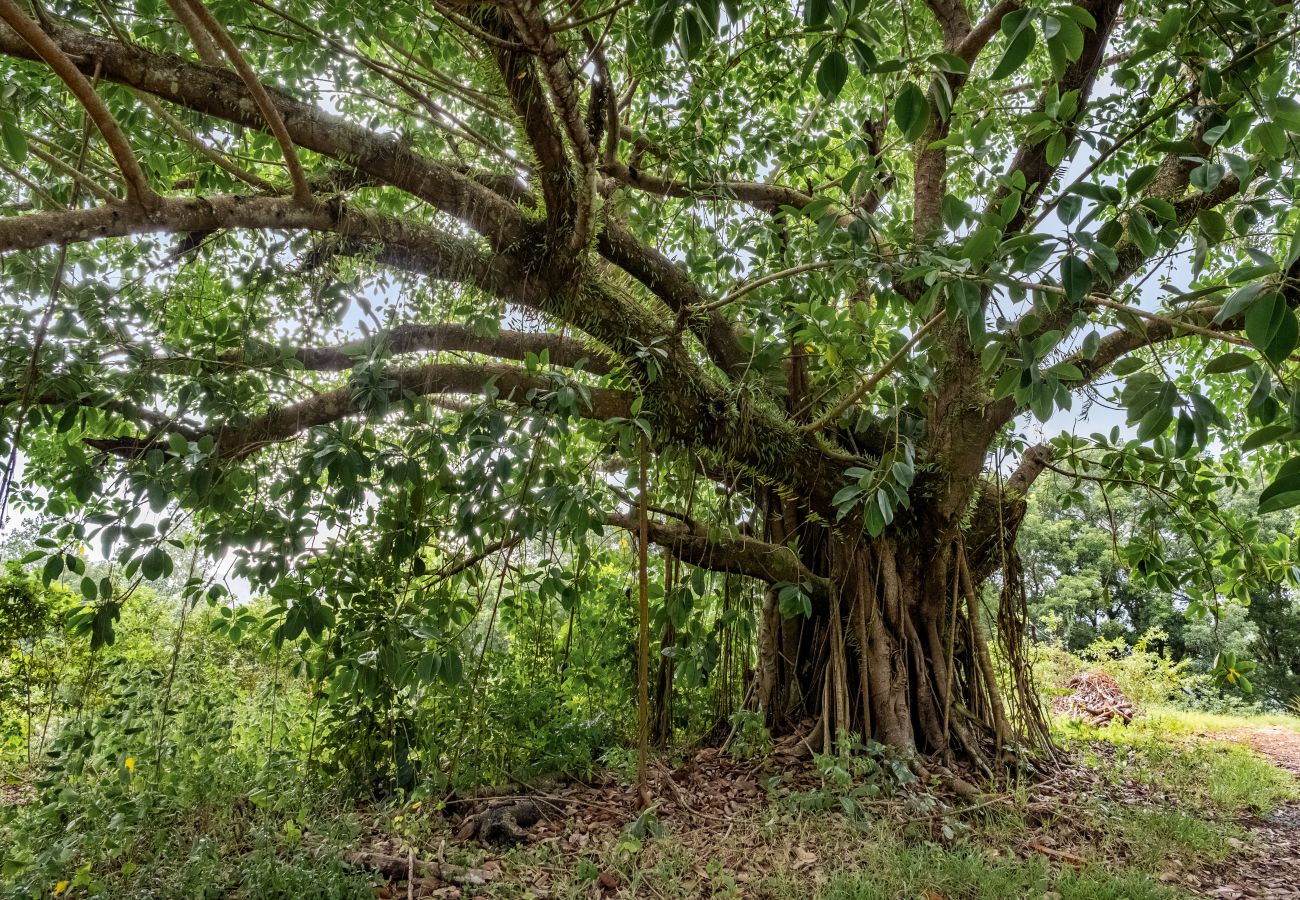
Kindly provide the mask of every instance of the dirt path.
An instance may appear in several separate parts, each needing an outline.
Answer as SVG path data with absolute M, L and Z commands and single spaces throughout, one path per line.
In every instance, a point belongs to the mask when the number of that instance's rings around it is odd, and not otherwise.
M 1253 835 L 1249 850 L 1236 854 L 1202 874 L 1205 896 L 1237 900 L 1241 898 L 1268 898 L 1272 900 L 1300 900 L 1300 803 L 1293 802 L 1280 807 L 1266 815 L 1246 814 L 1237 823 Z M 1246 744 L 1300 780 L 1300 733 L 1274 726 L 1210 737 Z

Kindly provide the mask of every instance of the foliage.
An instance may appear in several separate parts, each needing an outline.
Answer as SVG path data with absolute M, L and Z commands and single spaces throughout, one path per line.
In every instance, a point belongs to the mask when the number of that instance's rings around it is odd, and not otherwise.
M 1265 703 L 1280 709 L 1300 690 L 1294 639 L 1300 636 L 1300 601 L 1285 566 L 1273 566 L 1250 587 L 1246 596 L 1224 590 L 1208 608 L 1183 590 L 1154 584 L 1131 562 L 1159 542 L 1166 559 L 1187 558 L 1198 552 L 1187 534 L 1165 520 L 1163 505 L 1143 491 L 1114 491 L 1057 478 L 1041 482 L 1029 499 L 1030 508 L 1019 537 L 1030 615 L 1040 638 L 1087 658 L 1103 661 L 1134 699 L 1173 699 L 1167 690 L 1172 683 L 1187 701 L 1199 704 Z M 1293 521 L 1288 514 L 1272 514 L 1251 525 L 1257 540 L 1270 549 L 1292 544 Z M 1244 490 L 1220 505 L 1217 513 L 1228 521 L 1255 504 L 1254 490 Z M 1252 546 L 1235 539 L 1220 544 L 1224 559 L 1233 559 Z
M 1136 507 L 1120 566 L 1092 542 L 1053 588 L 1067 642 L 1081 649 L 1086 612 L 1179 636 L 1152 590 L 1200 614 L 1295 578 L 1296 547 L 1257 523 L 1300 502 L 1300 470 L 1292 452 L 1300 400 L 1291 356 L 1299 340 L 1294 11 L 1270 0 L 1221 0 L 1130 11 L 1114 0 L 1027 4 L 819 0 L 793 5 L 685 0 L 502 9 L 293 0 L 275 4 L 193 3 L 188 26 L 158 2 L 121 6 L 62 0 L 34 20 L 14 5 L 0 34 L 3 155 L 0 392 L 0 510 L 43 511 L 34 559 L 46 583 L 62 579 L 85 600 L 76 621 L 106 647 L 139 582 L 181 581 L 187 603 L 227 601 L 218 570 L 269 599 L 265 624 L 232 614 L 232 628 L 263 628 L 315 683 L 330 765 L 410 789 L 424 773 L 478 762 L 462 740 L 448 767 L 411 727 L 422 702 L 475 705 L 491 692 L 494 637 L 523 609 L 551 622 L 588 590 L 609 528 L 635 530 L 634 505 L 651 516 L 646 535 L 686 565 L 748 579 L 724 608 L 700 609 L 678 593 L 662 607 L 682 639 L 663 648 L 685 681 L 727 683 L 689 716 L 732 713 L 749 647 L 782 629 L 775 615 L 822 620 L 830 584 L 877 551 L 894 553 L 907 616 L 874 642 L 876 661 L 913 651 L 910 630 L 953 651 L 970 710 L 989 675 L 959 596 L 963 565 L 977 588 L 1009 565 L 1024 492 L 1047 467 L 1092 484 L 1138 486 L 1161 501 Z M 877 602 L 862 586 L 845 606 L 831 653 L 766 645 L 762 706 L 772 718 L 850 715 L 829 728 L 947 753 L 950 737 L 922 712 L 936 673 L 917 665 L 906 710 L 863 713 L 850 672 L 849 607 Z M 1040 440 L 1035 425 L 1073 408 L 1079 395 L 1117 401 L 1125 427 Z M 1224 511 L 1227 495 L 1254 483 L 1250 509 Z M 650 498 L 628 490 L 645 450 Z M 924 614 L 924 597 L 942 597 L 953 614 Z M 760 613 L 753 601 L 770 586 L 781 601 Z M 1024 623 L 1007 622 L 998 639 L 1018 644 Z M 1236 663 L 1217 667 L 1224 681 L 1251 677 Z M 913 619 L 948 622 L 933 638 Z M 971 743 L 1005 731 L 986 720 Z M 66 60 L 98 60 L 88 77 Z M 1103 597 L 1079 589 L 1096 572 Z

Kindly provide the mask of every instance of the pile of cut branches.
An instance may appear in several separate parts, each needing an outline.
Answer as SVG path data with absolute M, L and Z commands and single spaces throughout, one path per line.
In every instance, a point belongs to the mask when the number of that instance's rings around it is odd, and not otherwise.
M 1130 724 L 1137 710 L 1134 705 L 1114 678 L 1102 672 L 1090 671 L 1076 674 L 1066 683 L 1071 692 L 1058 698 L 1053 702 L 1053 712 L 1099 727 L 1108 725 L 1117 719 L 1124 724 Z

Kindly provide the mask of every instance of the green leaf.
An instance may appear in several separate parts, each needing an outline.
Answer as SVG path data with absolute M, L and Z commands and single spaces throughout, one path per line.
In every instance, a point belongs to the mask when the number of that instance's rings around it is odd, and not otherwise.
M 1290 427 L 1282 425 L 1269 425 L 1261 428 L 1246 437 L 1241 446 L 1243 450 L 1250 451 L 1274 442 L 1293 432 Z
M 1266 286 L 1262 281 L 1244 286 L 1229 296 L 1214 318 L 1213 323 L 1220 324 L 1234 317 L 1252 305 Z
M 44 584 L 48 585 L 58 579 L 62 573 L 64 568 L 63 554 L 54 554 L 48 558 L 43 568 L 42 575 L 42 580 Z
M 804 9 L 804 22 L 810 26 L 818 26 L 825 22 L 829 16 L 833 0 L 807 0 Z
M 1300 261 L 1300 224 L 1297 224 L 1294 234 L 1282 261 L 1281 268 L 1288 270 L 1298 261 Z
M 1261 515 L 1300 505 L 1300 472 L 1283 473 L 1260 493 L 1258 511 Z
M 21 163 L 25 161 L 28 153 L 27 137 L 9 110 L 0 109 L 0 137 L 10 157 L 16 162 Z
M 146 580 L 153 581 L 170 574 L 172 567 L 172 562 L 170 557 L 162 547 L 156 545 L 147 552 L 141 563 L 141 571 Z
M 1153 180 L 1158 172 L 1159 166 L 1152 164 L 1136 167 L 1127 177 L 1125 183 L 1125 192 L 1131 196 L 1135 196 Z
M 1205 193 L 1213 190 L 1222 181 L 1225 171 L 1223 166 L 1212 163 L 1205 163 L 1193 169 L 1189 175 L 1189 181 L 1192 186 Z
M 820 93 L 828 99 L 834 99 L 841 91 L 847 79 L 849 72 L 849 62 L 843 53 L 837 50 L 831 50 L 823 59 L 819 67 L 816 78 L 816 84 Z
M 647 22 L 646 31 L 652 45 L 656 47 L 662 47 L 670 42 L 675 31 L 677 14 L 680 4 L 679 0 L 667 0 L 652 11 Z
M 1207 374 L 1223 374 L 1238 371 L 1248 367 L 1254 362 L 1253 358 L 1244 353 L 1236 352 L 1230 352 L 1214 358 L 1205 365 L 1204 370 Z
M 920 137 L 927 128 L 930 118 L 930 107 L 925 95 L 914 83 L 908 82 L 902 89 L 895 100 L 893 109 L 895 121 L 906 140 L 913 141 Z
M 1251 343 L 1275 363 L 1283 362 L 1296 346 L 1300 332 L 1294 312 L 1289 308 L 1281 295 L 1276 292 L 1270 292 L 1259 297 L 1246 313 L 1246 334 Z
M 1069 255 L 1062 262 L 1062 280 L 1067 298 L 1076 303 L 1083 299 L 1091 291 L 1093 284 L 1093 275 L 1091 269 L 1085 261 L 1076 255 Z
M 1090 332 L 1085 337 L 1082 343 L 1081 352 L 1084 358 L 1090 360 L 1094 358 L 1100 348 L 1101 340 L 1100 334 L 1095 330 Z
M 1054 44 L 1061 48 L 1066 58 L 1070 61 L 1078 60 L 1084 49 L 1084 38 L 1081 28 L 1072 20 L 1065 17 L 1054 17 L 1056 22 L 1059 26 L 1059 30 L 1049 39 L 1049 43 Z
M 1179 412 L 1175 435 L 1175 456 L 1184 457 L 1192 448 L 1195 442 L 1196 430 L 1192 418 L 1185 412 Z
M 120 617 L 120 605 L 112 602 L 106 602 L 96 609 L 91 625 L 91 649 L 98 649 L 103 646 L 112 645 L 115 640 L 114 624 Z
M 1210 243 L 1217 243 L 1223 240 L 1227 233 L 1227 224 L 1222 214 L 1215 210 L 1202 210 L 1197 215 L 1198 224 L 1202 233 Z
M 930 55 L 929 60 L 941 71 L 954 74 L 968 74 L 969 66 L 962 58 L 949 53 L 939 52 Z
M 1032 19 L 1026 18 L 1023 25 L 1010 39 L 1002 56 L 990 77 L 994 81 L 1007 77 L 1017 71 L 1030 55 L 1036 43 L 1036 33 L 1031 23 Z

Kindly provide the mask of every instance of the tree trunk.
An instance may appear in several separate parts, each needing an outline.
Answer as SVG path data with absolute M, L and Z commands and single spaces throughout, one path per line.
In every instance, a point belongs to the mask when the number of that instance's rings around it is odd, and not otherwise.
M 972 573 L 986 569 L 969 563 L 960 529 L 926 529 L 918 515 L 873 539 L 856 523 L 846 520 L 833 528 L 800 517 L 795 503 L 784 500 L 768 518 L 770 541 L 783 543 L 796 532 L 804 564 L 830 578 L 830 596 L 815 603 L 811 616 L 783 616 L 775 589 L 768 594 L 761 615 L 757 702 L 773 731 L 787 731 L 805 719 L 816 723 L 809 741 L 815 749 L 825 748 L 841 734 L 872 739 L 914 758 L 917 754 L 974 766 L 987 775 L 1017 746 L 1047 741 L 1042 715 L 1017 647 L 1005 647 L 1002 656 L 1015 670 L 998 679 L 981 610 L 981 586 Z M 1018 643 L 1024 629 L 999 620 L 998 639 Z M 1021 617 L 1015 590 L 1005 591 L 1002 606 Z M 1014 702 L 1007 704 L 999 680 L 1008 685 Z M 1019 585 L 1019 569 L 1011 565 L 1014 586 Z

